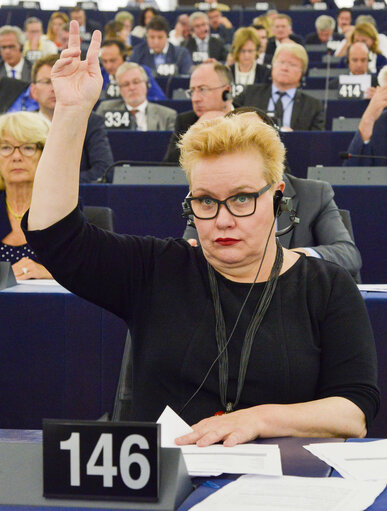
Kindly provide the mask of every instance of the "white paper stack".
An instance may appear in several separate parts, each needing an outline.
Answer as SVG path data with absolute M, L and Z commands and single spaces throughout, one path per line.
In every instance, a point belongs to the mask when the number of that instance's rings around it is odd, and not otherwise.
M 379 440 L 375 441 L 364 442 L 328 443 L 317 443 L 304 446 L 304 448 L 334 468 L 345 478 L 359 480 L 380 480 L 387 481 L 387 440 Z

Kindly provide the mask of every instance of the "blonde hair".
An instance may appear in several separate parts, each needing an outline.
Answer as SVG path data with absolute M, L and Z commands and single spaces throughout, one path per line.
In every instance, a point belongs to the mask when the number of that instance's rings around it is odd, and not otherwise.
M 245 44 L 249 41 L 253 42 L 256 46 L 257 54 L 256 56 L 258 57 L 259 47 L 260 49 L 260 39 L 255 29 L 248 27 L 241 27 L 234 34 L 232 46 L 231 50 L 231 54 L 235 61 L 237 61 L 241 50 Z
M 261 25 L 265 28 L 267 33 L 267 37 L 271 37 L 273 35 L 272 32 L 272 20 L 266 15 L 262 15 L 253 19 L 252 25 Z
M 278 45 L 273 56 L 272 61 L 272 66 L 279 55 L 281 51 L 285 50 L 292 54 L 292 55 L 300 60 L 302 64 L 302 73 L 305 74 L 307 70 L 308 66 L 308 57 L 307 53 L 305 49 L 302 45 L 295 43 L 283 43 Z
M 59 11 L 57 11 L 51 14 L 47 28 L 47 39 L 51 40 L 51 41 L 55 42 L 55 34 L 53 33 L 52 26 L 52 22 L 56 19 L 61 19 L 64 23 L 65 24 L 69 23 L 69 19 L 66 13 Z
M 379 40 L 378 33 L 376 29 L 372 24 L 368 22 L 364 22 L 356 25 L 351 35 L 350 40 L 350 44 L 352 44 L 356 35 L 359 35 L 371 38 L 374 41 L 370 49 L 373 53 L 380 54 L 381 52 L 379 46 Z
M 42 116 L 37 113 L 31 112 L 16 112 L 5 114 L 0 116 L 0 140 L 2 140 L 4 136 L 10 136 L 22 143 L 37 143 L 43 148 L 47 139 L 49 128 L 49 124 Z M 4 182 L 0 173 L 0 190 L 5 188 Z
M 180 163 L 186 174 L 191 188 L 192 169 L 203 158 L 220 156 L 226 153 L 236 153 L 250 151 L 256 151 L 262 156 L 264 164 L 263 173 L 267 183 L 275 183 L 281 181 L 284 168 L 285 149 L 276 130 L 259 119 L 255 113 L 249 112 L 228 117 L 223 117 L 195 123 L 181 138 L 177 146 L 181 149 Z

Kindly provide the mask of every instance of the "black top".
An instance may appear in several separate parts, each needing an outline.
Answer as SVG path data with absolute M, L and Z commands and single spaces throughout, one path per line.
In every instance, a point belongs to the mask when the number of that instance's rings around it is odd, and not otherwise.
M 161 239 L 112 234 L 85 223 L 81 212 L 77 209 L 64 219 L 44 231 L 26 232 L 28 241 L 38 254 L 42 262 L 60 283 L 75 293 L 115 313 L 126 321 L 131 330 L 134 352 L 133 420 L 156 420 L 167 404 L 178 412 L 197 388 L 217 354 L 214 311 L 209 286 L 206 261 L 200 248 L 192 248 L 185 240 Z M 379 395 L 376 382 L 376 356 L 371 328 L 363 300 L 350 275 L 338 266 L 315 258 L 301 256 L 294 266 L 279 277 L 277 288 L 254 342 L 239 407 L 244 408 L 263 403 L 296 403 L 332 396 L 340 396 L 350 399 L 364 411 L 368 425 L 376 414 L 379 404 Z M 216 364 L 202 389 L 181 416 L 191 424 L 221 409 L 218 382 L 218 367 Z M 241 319 L 241 324 L 229 346 L 229 400 L 234 401 L 242 338 L 263 284 L 257 284 Z M 249 288 L 248 284 L 235 283 L 217 275 L 227 329 L 233 324 Z M 22 224 L 26 228 L 26 216 Z

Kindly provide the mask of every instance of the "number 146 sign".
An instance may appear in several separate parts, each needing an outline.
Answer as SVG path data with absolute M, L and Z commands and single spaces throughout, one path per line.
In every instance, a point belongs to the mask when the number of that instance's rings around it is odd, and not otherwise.
M 152 423 L 118 423 L 87 421 L 69 421 L 43 420 L 43 460 L 44 496 L 49 497 L 134 500 L 157 501 L 159 490 L 159 448 L 160 426 Z

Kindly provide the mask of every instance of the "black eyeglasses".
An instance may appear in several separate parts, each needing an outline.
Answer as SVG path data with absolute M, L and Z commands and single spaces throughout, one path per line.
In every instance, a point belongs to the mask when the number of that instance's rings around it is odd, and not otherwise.
M 199 219 L 214 219 L 218 214 L 220 206 L 222 203 L 233 216 L 240 217 L 250 216 L 254 214 L 256 209 L 256 201 L 260 196 L 271 188 L 272 182 L 256 192 L 248 193 L 239 193 L 231 196 L 222 201 L 209 196 L 193 197 L 191 196 L 191 192 L 187 195 L 186 200 L 190 207 L 194 216 Z

